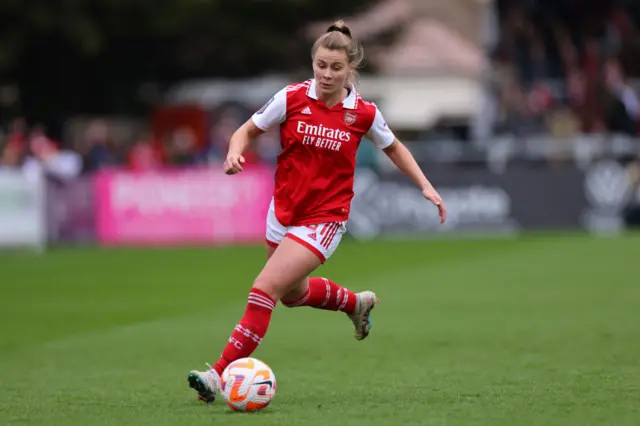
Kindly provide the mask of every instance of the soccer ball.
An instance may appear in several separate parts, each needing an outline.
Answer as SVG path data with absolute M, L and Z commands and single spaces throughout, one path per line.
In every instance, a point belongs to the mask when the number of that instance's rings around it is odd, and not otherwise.
M 263 409 L 269 405 L 275 394 L 276 390 L 276 379 L 274 374 L 270 367 L 263 362 L 251 357 L 237 360 L 228 365 L 221 376 L 220 391 L 225 401 L 234 411 L 249 412 L 258 411 Z

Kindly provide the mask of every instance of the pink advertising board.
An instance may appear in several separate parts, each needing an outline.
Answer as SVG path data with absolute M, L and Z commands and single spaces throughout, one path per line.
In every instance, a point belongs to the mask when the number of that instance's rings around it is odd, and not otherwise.
M 167 170 L 154 172 L 105 171 L 98 174 L 95 179 L 97 237 L 100 242 L 107 245 L 122 244 L 211 244 L 257 242 L 264 241 L 266 216 L 273 191 L 273 169 L 254 166 L 239 174 L 231 176 L 226 175 L 219 169 L 202 168 Z

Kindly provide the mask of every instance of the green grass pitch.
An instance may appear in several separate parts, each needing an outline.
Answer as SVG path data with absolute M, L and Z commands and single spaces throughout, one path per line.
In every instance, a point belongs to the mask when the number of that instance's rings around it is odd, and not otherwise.
M 374 312 L 374 328 L 368 340 L 355 342 L 350 322 L 343 313 L 277 306 L 267 337 L 254 355 L 274 368 L 279 388 L 273 403 L 261 414 L 235 414 L 221 400 L 209 406 L 198 403 L 186 382 L 187 371 L 214 362 L 243 311 L 251 282 L 262 266 L 265 256 L 263 247 L 152 249 L 57 249 L 42 255 L 0 252 L 0 425 L 151 425 L 461 425 L 513 426 L 520 425 L 640 425 L 640 235 L 606 238 L 568 235 L 496 240 L 344 243 L 333 258 L 317 272 L 353 290 L 374 289 L 382 302 Z

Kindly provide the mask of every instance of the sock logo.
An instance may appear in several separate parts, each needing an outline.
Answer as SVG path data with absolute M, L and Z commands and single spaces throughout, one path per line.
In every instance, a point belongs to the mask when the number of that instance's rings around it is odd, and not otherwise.
M 241 342 L 233 337 L 230 337 L 229 339 L 229 343 L 233 345 L 236 349 L 242 350 L 243 347 L 242 342 Z

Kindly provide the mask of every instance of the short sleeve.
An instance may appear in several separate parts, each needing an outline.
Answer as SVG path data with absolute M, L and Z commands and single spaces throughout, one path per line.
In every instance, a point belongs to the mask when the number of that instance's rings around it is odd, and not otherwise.
M 376 106 L 376 112 L 374 120 L 370 129 L 367 136 L 374 144 L 378 149 L 383 149 L 391 145 L 395 139 L 395 136 L 388 126 L 382 114 Z
M 276 124 L 280 124 L 285 121 L 286 113 L 286 101 L 287 97 L 286 92 L 286 87 L 278 92 L 261 108 L 253 114 L 252 119 L 255 125 L 262 130 L 266 131 Z

